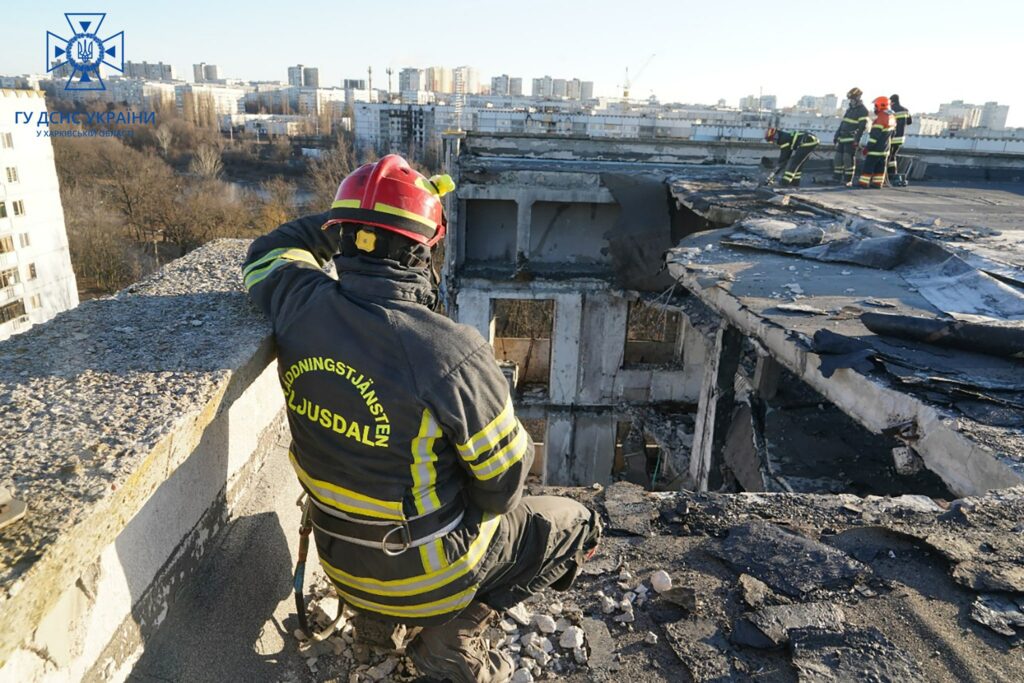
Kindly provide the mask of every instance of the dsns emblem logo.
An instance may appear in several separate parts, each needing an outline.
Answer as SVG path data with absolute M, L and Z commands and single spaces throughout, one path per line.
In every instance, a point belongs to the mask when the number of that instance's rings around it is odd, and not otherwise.
M 46 37 L 46 56 L 47 72 L 57 71 L 61 75 L 68 74 L 65 90 L 106 90 L 100 73 L 100 66 L 105 65 L 119 72 L 123 72 L 124 62 L 123 52 L 124 42 L 124 31 L 100 39 L 100 30 L 106 13 L 64 13 L 72 32 L 71 38 L 64 38 L 48 31 Z

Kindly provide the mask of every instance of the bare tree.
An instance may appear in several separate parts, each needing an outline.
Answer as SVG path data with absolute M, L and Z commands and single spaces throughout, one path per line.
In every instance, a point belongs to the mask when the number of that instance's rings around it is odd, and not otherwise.
M 203 144 L 196 151 L 190 163 L 190 172 L 204 179 L 215 179 L 219 177 L 223 169 L 223 164 L 220 151 L 211 145 Z
M 155 133 L 156 140 L 161 150 L 162 155 L 165 159 L 168 155 L 170 146 L 173 139 L 173 134 L 171 128 L 166 124 L 161 124 L 157 129 Z
M 263 181 L 259 188 L 258 202 L 259 210 L 255 217 L 256 227 L 260 229 L 261 234 L 274 228 L 288 220 L 292 217 L 295 207 L 295 186 L 279 177 Z
M 307 167 L 307 174 L 313 195 L 312 202 L 315 207 L 323 207 L 328 200 L 334 197 L 336 191 L 342 179 L 352 171 L 354 166 L 352 152 L 344 135 L 338 135 L 334 149 L 322 151 L 321 155 L 310 160 Z

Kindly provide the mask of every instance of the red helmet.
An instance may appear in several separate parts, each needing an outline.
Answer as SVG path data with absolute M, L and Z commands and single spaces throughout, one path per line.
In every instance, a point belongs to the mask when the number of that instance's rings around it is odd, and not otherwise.
M 889 98 L 882 96 L 876 98 L 873 102 L 876 111 L 886 110 L 890 108 Z
M 766 142 L 774 142 L 776 138 L 778 132 L 776 128 L 771 127 L 767 129 L 764 138 Z
M 391 154 L 374 163 L 363 165 L 344 179 L 338 189 L 327 220 L 322 227 L 326 228 L 337 223 L 348 222 L 370 225 L 397 233 L 415 242 L 431 247 L 444 237 L 446 230 L 446 220 L 440 198 L 455 187 L 449 175 L 434 176 L 429 179 L 412 169 L 406 160 L 399 155 Z

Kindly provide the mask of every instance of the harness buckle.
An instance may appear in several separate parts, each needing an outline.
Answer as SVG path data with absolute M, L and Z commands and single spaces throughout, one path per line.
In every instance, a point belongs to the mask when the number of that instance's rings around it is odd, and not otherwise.
M 400 555 L 407 551 L 411 546 L 412 542 L 411 533 L 409 529 L 408 521 L 404 520 L 399 524 L 397 524 L 384 535 L 381 541 L 381 549 L 384 554 L 390 557 L 395 557 Z M 392 551 L 388 546 L 390 536 L 397 531 L 403 532 L 402 547 L 396 551 Z

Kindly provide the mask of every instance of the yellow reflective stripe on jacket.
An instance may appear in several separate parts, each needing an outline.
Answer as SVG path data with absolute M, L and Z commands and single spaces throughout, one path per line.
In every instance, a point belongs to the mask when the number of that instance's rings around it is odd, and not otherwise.
M 273 250 L 248 266 L 243 271 L 244 283 L 247 290 L 264 279 L 275 269 L 288 263 L 298 261 L 308 263 L 320 269 L 320 265 L 309 251 L 296 248 L 284 248 Z
M 361 204 L 361 200 L 357 199 L 347 199 L 343 200 L 336 200 L 332 203 L 331 208 L 360 208 Z
M 436 539 L 419 547 L 422 562 L 425 572 L 434 572 L 439 571 L 448 565 L 446 556 L 444 550 L 442 539 Z
M 519 425 L 513 439 L 492 456 L 482 462 L 470 464 L 470 468 L 476 478 L 481 481 L 490 479 L 501 474 L 521 460 L 528 447 L 528 440 L 525 430 Z
M 382 203 L 375 203 L 374 210 L 392 215 L 394 215 L 413 220 L 432 228 L 438 227 L 432 220 L 416 213 Z
M 464 576 L 478 566 L 488 549 L 501 521 L 501 516 L 486 513 L 479 527 L 479 532 L 464 555 L 441 569 L 409 578 L 390 580 L 381 580 L 370 577 L 357 577 L 332 566 L 321 558 L 321 563 L 327 575 L 335 581 L 353 589 L 370 594 L 385 597 L 404 597 L 422 594 L 439 589 Z
M 893 115 L 898 119 L 903 118 L 907 118 L 909 114 L 909 112 L 897 112 Z
M 373 498 L 349 489 L 321 480 L 312 477 L 300 467 L 294 455 L 289 451 L 289 457 L 298 477 L 310 493 L 316 500 L 325 505 L 349 513 L 390 520 L 405 520 L 401 501 L 389 501 Z
M 849 123 L 854 124 L 859 123 L 861 119 L 853 119 L 845 117 L 844 117 L 842 121 L 846 123 Z
M 418 433 L 411 443 L 411 449 L 413 460 L 411 467 L 411 472 L 413 483 L 412 493 L 417 512 L 423 514 L 439 509 L 441 504 L 436 493 L 436 469 L 434 464 L 437 460 L 437 456 L 434 450 L 435 441 L 443 435 L 440 427 L 428 409 L 424 409 L 422 414 L 420 428 Z
M 344 591 L 339 588 L 338 593 L 352 606 L 388 616 L 412 618 L 425 618 L 460 611 L 472 602 L 478 587 L 474 585 L 450 597 L 431 602 L 412 605 L 391 605 L 373 602 L 359 598 Z
M 497 417 L 475 434 L 470 436 L 467 442 L 457 445 L 457 449 L 461 457 L 468 462 L 474 461 L 483 453 L 491 450 L 516 427 L 517 422 L 515 418 L 510 396 L 508 396 L 504 407 Z

